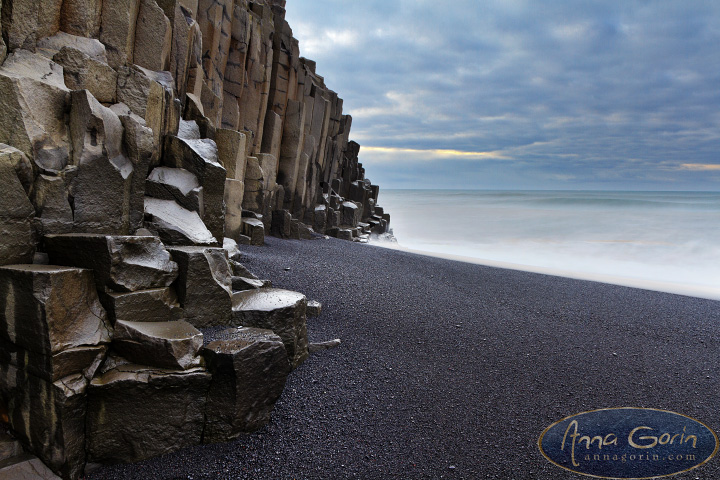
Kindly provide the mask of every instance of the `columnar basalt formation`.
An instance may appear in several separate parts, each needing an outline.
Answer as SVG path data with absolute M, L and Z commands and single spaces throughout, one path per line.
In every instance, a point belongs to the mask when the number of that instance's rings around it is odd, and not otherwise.
M 99 464 L 135 461 L 197 443 L 224 441 L 264 426 L 291 370 L 308 358 L 306 316 L 321 311 L 301 294 L 276 289 L 244 268 L 237 245 L 262 245 L 266 234 L 293 239 L 335 237 L 364 243 L 372 235 L 389 236 L 389 216 L 377 205 L 378 187 L 371 184 L 358 160 L 360 145 L 349 140 L 352 118 L 342 113 L 342 99 L 326 86 L 313 61 L 301 57 L 299 45 L 285 19 L 285 0 L 4 0 L 0 1 L 0 188 L 0 398 L 0 423 L 6 422 L 26 452 L 1 468 L 37 470 L 38 459 L 58 475 L 74 480 Z M 225 327 L 217 339 L 207 336 Z

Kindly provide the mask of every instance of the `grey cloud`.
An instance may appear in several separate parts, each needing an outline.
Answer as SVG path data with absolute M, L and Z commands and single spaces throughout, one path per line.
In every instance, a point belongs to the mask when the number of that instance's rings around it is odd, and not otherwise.
M 401 148 L 507 152 L 513 160 L 490 165 L 485 161 L 441 161 L 418 164 L 411 176 L 405 164 L 395 166 L 368 158 L 369 176 L 382 185 L 404 187 L 428 183 L 428 177 L 439 187 L 454 187 L 453 178 L 484 187 L 554 188 L 559 186 L 633 188 L 719 188 L 720 174 L 677 170 L 679 163 L 718 163 L 720 106 L 720 28 L 720 5 L 713 2 L 570 0 L 547 2 L 496 0 L 491 1 L 459 0 L 451 2 L 294 0 L 288 2 L 288 19 L 312 26 L 310 32 L 353 30 L 356 43 L 334 47 L 328 43 L 315 57 L 319 72 L 345 100 L 346 113 L 365 112 L 354 119 L 353 131 L 366 145 Z M 405 95 L 413 102 L 399 103 L 397 93 Z

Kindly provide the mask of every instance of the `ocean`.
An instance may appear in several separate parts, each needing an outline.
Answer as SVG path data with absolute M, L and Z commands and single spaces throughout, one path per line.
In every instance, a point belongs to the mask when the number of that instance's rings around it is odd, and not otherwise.
M 381 189 L 378 202 L 391 216 L 391 225 L 400 248 L 489 265 L 604 282 L 713 299 L 720 299 L 720 192 L 536 191 L 386 190 Z

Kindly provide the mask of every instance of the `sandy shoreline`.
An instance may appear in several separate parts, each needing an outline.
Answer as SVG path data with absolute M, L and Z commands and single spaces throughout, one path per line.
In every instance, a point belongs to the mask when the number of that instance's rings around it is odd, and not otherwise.
M 693 285 L 685 283 L 647 280 L 642 278 L 575 271 L 498 261 L 467 256 L 419 250 L 404 247 L 400 245 L 383 242 L 373 242 L 372 246 L 450 260 L 486 266 L 568 278 L 579 280 L 585 280 L 621 286 L 675 294 L 714 300 L 720 300 L 720 287 L 713 287 L 705 285 Z
M 229 443 L 199 446 L 137 464 L 104 468 L 90 479 L 339 478 L 471 478 L 553 480 L 582 478 L 551 465 L 540 455 L 536 443 L 541 432 L 552 423 L 567 416 L 591 409 L 630 406 L 671 410 L 699 419 L 717 431 L 718 387 L 720 383 L 720 303 L 709 300 L 459 262 L 335 240 L 285 241 L 270 238 L 266 247 L 247 248 L 245 265 L 279 287 L 297 290 L 324 303 L 323 314 L 307 323 L 311 341 L 342 338 L 341 347 L 314 355 L 291 375 L 269 425 L 256 434 Z M 699 469 L 674 477 L 679 480 L 720 478 L 720 466 L 716 459 Z

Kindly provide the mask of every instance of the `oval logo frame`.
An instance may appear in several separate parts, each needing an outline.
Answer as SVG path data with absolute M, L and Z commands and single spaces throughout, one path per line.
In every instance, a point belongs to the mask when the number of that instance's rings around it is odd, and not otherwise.
M 541 453 L 548 461 L 561 468 L 580 475 L 605 479 L 640 480 L 671 476 L 686 472 L 706 464 L 716 455 L 720 446 L 717 435 L 705 424 L 691 417 L 671 411 L 647 408 L 620 407 L 587 411 L 566 417 L 552 424 L 543 431 L 537 443 Z

